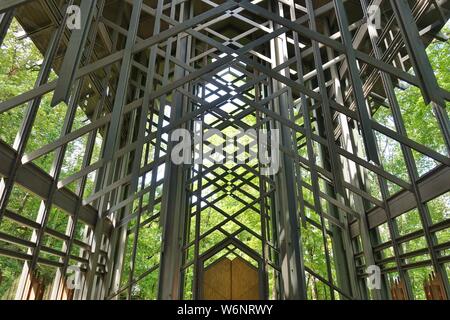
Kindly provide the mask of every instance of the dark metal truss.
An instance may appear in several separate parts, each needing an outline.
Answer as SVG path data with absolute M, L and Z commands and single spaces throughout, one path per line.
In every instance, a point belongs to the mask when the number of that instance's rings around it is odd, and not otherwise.
M 26 113 L 14 146 L 0 142 L 0 222 L 12 221 L 33 231 L 31 238 L 23 239 L 0 232 L 0 255 L 25 262 L 15 298 L 26 299 L 32 289 L 32 277 L 42 264 L 56 270 L 50 298 L 63 299 L 68 268 L 75 263 L 81 270 L 83 286 L 75 291 L 75 299 L 100 299 L 133 298 L 135 286 L 156 274 L 159 280 L 156 299 L 201 298 L 201 274 L 206 262 L 219 255 L 237 254 L 249 256 L 260 269 L 262 298 L 307 299 L 307 275 L 326 286 L 332 299 L 390 298 L 388 274 L 395 273 L 406 285 L 408 295 L 412 295 L 407 269 L 428 265 L 443 279 L 446 293 L 450 294 L 445 265 L 450 262 L 449 243 L 437 243 L 436 232 L 449 231 L 450 220 L 433 223 L 426 203 L 450 191 L 450 129 L 447 109 L 450 93 L 439 86 L 426 53 L 426 46 L 436 37 L 449 16 L 449 1 L 365 0 L 193 1 L 81 0 L 82 28 L 71 32 L 66 28 L 66 7 L 75 1 L 5 0 L 0 1 L 0 45 L 8 31 L 12 18 L 17 19 L 45 57 L 33 89 L 0 103 L 0 115 L 26 104 Z M 203 122 L 203 130 L 255 129 L 281 132 L 281 171 L 273 176 L 262 176 L 260 163 L 174 165 L 169 158 L 173 145 L 168 136 L 176 128 L 195 130 L 194 121 Z M 396 91 L 406 84 L 420 89 L 441 130 L 447 151 L 446 155 L 408 138 Z M 64 103 L 68 107 L 59 138 L 35 151 L 25 151 L 42 98 L 51 93 L 53 107 Z M 151 225 L 160 227 L 161 239 L 156 254 L 161 257 L 140 275 L 135 269 L 140 250 L 140 235 Z M 385 170 L 377 141 L 378 133 L 399 144 L 407 172 L 402 178 Z M 14 186 L 26 189 L 42 201 L 35 222 L 7 208 Z M 319 230 L 323 241 L 325 277 L 305 261 L 303 229 Z M 68 145 L 85 136 L 82 166 L 69 176 L 61 175 Z M 399 235 L 396 218 L 416 208 L 421 218 L 421 229 L 408 235 Z M 65 234 L 46 226 L 52 208 L 59 208 L 69 216 Z M 368 290 L 365 281 L 369 265 L 379 265 L 383 275 L 383 290 Z M 414 158 L 415 151 L 439 163 L 435 168 L 420 177 Z M 388 127 L 372 119 L 378 108 L 389 108 L 395 127 Z M 380 5 L 382 29 L 369 26 L 369 5 Z M 402 243 L 424 237 L 427 246 L 416 252 L 404 252 Z M 54 153 L 54 164 L 48 174 L 39 169 L 35 160 Z M 89 120 L 85 126 L 73 128 L 77 108 L 82 108 Z M 238 208 L 233 212 L 224 212 L 220 201 L 233 196 Z M 260 220 L 258 231 L 251 228 L 241 218 L 253 214 Z M 222 222 L 202 228 L 203 220 L 214 211 Z M 63 242 L 61 248 L 49 248 L 44 240 L 48 235 Z M 85 195 L 88 178 L 95 174 L 94 193 Z M 386 224 L 390 240 L 382 243 L 378 228 Z M 76 239 L 75 230 L 79 223 L 86 227 L 85 239 Z M 94 148 L 101 136 L 101 157 L 93 160 Z M 369 174 L 380 192 L 378 196 L 369 191 Z M 30 23 L 29 13 L 46 18 Z M 9 243 L 23 250 L 10 249 L 1 244 Z M 221 240 L 213 243 L 209 239 L 215 233 Z M 55 81 L 50 78 L 52 69 L 59 75 Z M 381 252 L 392 248 L 392 255 L 387 257 Z M 393 184 L 401 190 L 395 193 L 389 191 Z M 245 239 L 251 239 L 259 245 L 253 247 Z M 38 35 L 47 40 L 39 44 Z

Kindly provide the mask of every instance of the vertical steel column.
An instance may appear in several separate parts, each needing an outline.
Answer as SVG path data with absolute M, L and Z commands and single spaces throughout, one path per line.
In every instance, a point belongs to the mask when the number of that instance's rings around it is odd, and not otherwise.
M 83 196 L 87 182 L 87 176 L 84 176 L 78 184 L 76 192 L 78 199 L 73 214 L 73 216 L 69 217 L 69 222 L 67 226 L 66 231 L 69 237 L 69 241 L 64 243 L 63 247 L 64 247 L 65 254 L 62 259 L 63 267 L 58 269 L 55 277 L 52 289 L 51 298 L 55 300 L 61 299 L 64 293 L 64 282 L 66 279 L 66 274 L 70 259 L 71 253 L 75 238 L 75 232 L 79 219 L 79 215 Z M 89 47 L 86 53 L 88 61 L 92 54 L 94 49 L 95 39 L 97 35 L 98 27 L 100 21 L 99 17 L 102 15 L 105 3 L 105 0 L 100 0 L 98 8 L 97 18 L 89 36 Z M 89 133 L 86 149 L 83 159 L 82 168 L 87 167 L 91 160 L 96 140 L 96 131 Z M 94 112 L 93 119 L 98 119 L 102 111 L 104 95 L 104 93 L 96 107 Z M 81 293 L 79 289 L 74 293 L 74 300 Z M 76 87 L 81 88 L 83 85 L 84 81 L 79 81 Z M 74 104 L 75 108 L 74 112 L 76 112 L 77 104 Z M 78 92 L 81 89 L 77 89 Z
M 86 186 L 87 180 L 87 176 L 85 176 L 81 179 L 79 188 L 77 191 L 79 198 L 73 219 L 72 226 L 68 227 L 69 233 L 72 237 L 67 246 L 68 247 L 66 256 L 64 259 L 64 266 L 62 269 L 62 277 L 64 277 L 69 261 L 69 257 L 73 243 L 73 234 L 75 231 L 76 225 L 78 222 L 78 213 L 82 203 L 82 199 Z M 105 71 L 105 77 L 102 81 L 101 86 L 101 92 L 99 100 L 92 119 L 99 119 L 102 113 L 106 108 L 107 94 L 108 94 L 107 90 L 113 69 L 110 64 Z M 98 130 L 93 130 L 89 134 L 86 152 L 84 156 L 82 168 L 84 168 L 88 166 L 92 158 Z M 113 54 L 117 47 L 117 43 L 119 34 L 115 29 L 112 33 L 111 50 Z M 117 21 L 121 21 L 122 17 L 122 11 L 124 3 L 121 3 L 117 12 Z M 105 0 L 102 0 L 99 11 L 102 13 L 105 5 Z M 101 19 L 97 19 L 94 29 L 97 29 Z M 114 246 L 110 244 L 110 251 L 114 250 Z M 114 239 L 114 230 L 110 240 Z M 113 260 L 110 255 L 108 261 L 112 261 Z M 110 269 L 108 265 L 106 270 L 111 270 Z M 79 294 L 74 296 L 77 298 Z M 112 272 L 109 272 L 110 275 Z
M 201 287 L 200 281 L 201 267 L 202 269 L 200 258 L 199 260 L 200 252 L 200 242 L 202 214 L 202 208 L 201 203 L 203 180 L 202 178 L 197 178 L 197 188 L 195 197 L 197 198 L 196 208 L 195 231 L 194 258 L 193 277 L 194 277 L 192 290 L 194 299 L 198 299 L 201 295 L 200 289 Z M 206 94 L 206 84 L 202 84 L 201 87 L 202 98 L 204 101 Z M 198 166 L 198 175 L 203 175 L 203 165 L 201 162 Z M 203 59 L 204 65 L 207 65 L 208 61 L 207 55 Z M 201 157 L 202 157 L 203 148 L 200 144 L 200 148 L 199 152 Z M 189 209 L 189 217 L 191 220 L 191 212 Z M 203 126 L 200 133 L 203 135 Z M 194 40 L 194 46 L 198 45 Z M 194 133 L 199 134 L 199 131 Z M 204 49 L 207 51 L 207 48 Z M 203 142 L 200 142 L 201 145 Z
M 260 177 L 258 177 L 258 187 L 260 198 L 259 204 L 260 208 L 261 234 L 262 238 L 261 245 L 261 272 L 262 276 L 261 291 L 264 295 L 262 299 L 269 300 L 269 273 L 268 275 L 270 252 L 270 247 L 269 243 L 270 239 L 270 228 L 267 227 L 267 222 L 269 215 L 266 204 L 267 196 L 260 196 L 266 192 L 266 181 Z M 254 84 L 255 98 L 255 102 L 258 103 L 263 99 L 263 94 L 259 83 Z M 262 116 L 261 111 L 255 110 L 256 126 L 257 130 L 263 130 Z M 259 70 L 254 70 L 254 78 L 259 78 Z M 261 145 L 260 136 L 255 137 L 258 146 Z M 258 167 L 259 173 L 263 169 L 259 162 Z M 257 63 L 256 57 L 253 57 L 254 62 Z M 257 151 L 262 152 L 259 148 L 259 146 Z
M 352 198 L 348 200 L 353 202 L 357 212 L 361 213 L 359 217 L 359 224 L 365 260 L 367 265 L 375 265 L 375 259 L 373 254 L 372 243 L 369 230 L 367 218 L 365 214 L 365 208 L 363 199 L 361 197 L 354 194 Z M 355 163 L 345 158 L 343 162 L 343 169 L 344 180 L 361 189 L 362 178 L 361 180 L 361 174 Z M 351 129 L 349 126 L 347 117 L 343 114 L 339 114 L 339 122 L 341 126 L 341 140 L 342 148 L 353 154 L 357 153 L 353 146 L 351 136 Z M 337 103 L 344 105 L 344 98 L 342 93 L 341 80 L 337 67 L 334 65 L 330 68 L 334 84 L 334 97 Z M 381 292 L 374 290 L 372 295 L 377 299 L 383 299 L 388 297 L 382 295 Z M 330 36 L 329 24 L 324 25 L 326 35 Z M 332 54 L 331 48 L 327 49 L 328 54 Z
M 186 190 L 183 186 L 185 185 L 186 171 L 182 165 L 175 165 L 171 160 L 171 154 L 174 144 L 169 140 L 168 147 L 165 175 L 166 179 L 164 183 L 164 192 L 161 207 L 161 212 L 163 227 L 163 234 L 161 255 L 159 288 L 158 295 L 159 299 L 168 300 L 176 300 L 180 298 L 181 271 L 182 257 L 183 236 L 185 219 L 185 202 Z M 170 120 L 172 124 L 181 119 L 186 109 L 186 100 L 180 92 L 173 92 L 173 97 Z M 176 54 L 176 58 L 181 61 L 188 62 L 190 54 L 187 37 L 182 38 L 178 35 L 177 39 Z M 180 4 L 180 21 L 182 22 L 189 17 L 190 6 L 188 1 Z M 181 67 L 176 64 L 174 74 L 174 81 L 183 77 L 187 72 Z
M 120 128 L 123 118 L 123 109 L 126 99 L 131 71 L 133 56 L 133 48 L 136 42 L 143 0 L 134 0 L 130 23 L 127 33 L 127 38 L 125 46 L 125 51 L 119 75 L 119 82 L 116 94 L 110 125 L 107 132 L 104 151 L 102 157 L 108 163 L 100 169 L 96 189 L 97 191 L 110 185 L 114 179 L 118 179 L 126 175 L 127 166 L 122 167 L 119 161 L 115 162 L 112 156 L 120 144 Z M 104 212 L 107 212 L 108 206 L 113 204 L 114 198 L 112 194 L 106 193 L 100 200 L 98 208 L 99 212 L 98 222 L 94 231 L 94 238 L 91 259 L 90 257 L 89 268 L 87 275 L 87 283 L 88 287 L 86 293 L 86 299 L 95 299 L 94 283 L 98 262 L 105 219 Z
M 293 160 L 287 155 L 281 152 L 280 172 L 276 176 L 278 190 L 279 222 L 283 229 L 279 235 L 280 247 L 280 252 L 282 264 L 282 297 L 285 299 L 294 300 L 299 299 L 303 300 L 307 299 L 306 290 L 306 284 L 302 245 L 300 239 L 299 215 L 298 210 L 297 203 L 295 178 L 293 174 L 295 172 Z M 271 53 L 273 60 L 273 69 L 287 61 L 287 44 L 285 36 L 283 36 L 271 41 Z M 281 139 L 282 146 L 288 150 L 295 152 L 293 135 L 292 130 L 280 123 Z M 279 113 L 283 118 L 288 119 L 290 117 L 287 93 L 283 93 L 275 102 L 275 112 Z M 279 81 L 273 79 L 273 90 L 276 91 L 282 90 L 283 86 Z M 280 72 L 288 78 L 290 70 L 286 69 Z M 274 30 L 275 25 L 271 26 Z M 280 8 L 274 8 L 276 11 Z
M 139 146 L 135 153 L 131 172 L 132 176 L 129 194 L 132 195 L 137 192 L 138 188 L 139 176 L 144 146 L 145 147 L 144 141 L 150 108 L 149 110 L 149 96 L 152 91 L 156 65 L 156 52 L 157 46 L 155 45 L 150 50 L 150 54 L 147 69 L 145 91 L 143 103 L 138 121 L 138 136 L 137 141 Z M 134 232 L 134 240 L 131 258 L 131 269 L 129 275 L 129 284 L 128 297 L 130 300 L 133 278 L 134 280 L 135 265 L 141 220 L 143 208 L 143 196 L 139 198 L 138 211 L 136 219 L 136 224 Z M 163 0 L 158 0 L 157 14 L 155 18 L 154 29 L 154 36 L 160 32 L 160 15 L 162 14 Z M 143 190 L 145 187 L 147 176 L 146 172 L 141 179 L 141 189 Z M 150 148 L 146 148 L 145 156 L 146 162 L 148 159 Z M 129 206 L 130 214 L 133 207 L 132 202 Z M 155 151 L 155 157 L 158 157 L 159 152 Z M 151 176 L 156 176 L 155 171 L 154 171 Z
M 94 114 L 93 119 L 99 119 L 103 111 L 107 108 L 106 104 L 107 100 L 109 82 L 111 78 L 113 68 L 110 64 L 105 71 L 105 76 L 102 80 L 100 97 Z M 87 167 L 90 163 L 93 152 L 94 145 L 96 140 L 97 130 L 95 130 L 89 133 L 88 144 L 88 148 L 84 158 L 82 168 Z M 116 243 L 116 229 L 114 229 L 110 239 L 111 244 L 109 250 L 109 255 L 108 259 L 109 265 L 107 265 L 107 270 L 110 270 L 108 275 L 109 277 L 113 274 L 111 265 L 114 260 L 112 253 L 117 254 L 115 245 Z M 111 53 L 114 53 L 117 49 L 117 45 L 119 34 L 116 30 L 113 30 L 111 37 Z M 82 205 L 82 198 L 87 180 L 87 176 L 84 176 L 81 180 L 78 192 L 80 198 L 78 206 Z M 122 10 L 125 3 L 121 3 L 116 14 L 116 21 L 119 25 L 123 17 Z M 76 214 L 73 223 L 75 224 L 70 231 L 71 236 L 73 234 L 75 226 L 78 220 Z M 68 256 L 65 259 L 63 271 L 67 268 Z M 103 12 L 103 7 L 106 1 L 102 1 L 100 8 L 101 8 L 100 12 Z M 70 241 L 68 247 L 68 254 L 73 243 Z M 75 213 L 77 214 L 79 207 L 77 207 Z M 108 291 L 108 287 L 105 288 L 106 294 Z M 109 280 L 105 282 L 109 285 Z M 95 22 L 100 23 L 100 20 Z
M 342 244 L 339 255 L 338 259 L 342 261 L 345 260 L 347 264 L 347 278 L 349 282 L 349 288 L 353 294 L 354 297 L 361 299 L 362 297 L 360 290 L 360 288 L 357 283 L 357 275 L 351 236 L 349 230 L 349 218 L 337 208 L 331 210 L 330 214 L 335 216 L 345 225 L 345 229 L 342 231 L 343 235 L 339 237 Z M 330 95 L 330 99 L 335 99 L 338 104 L 343 104 L 343 97 L 340 84 L 339 72 L 335 64 L 332 64 L 330 68 L 331 76 L 333 83 Z M 327 186 L 327 191 L 339 201 L 350 207 L 349 199 L 346 193 L 339 195 L 329 186 Z M 328 61 L 332 61 L 336 58 L 333 50 L 329 47 L 326 48 Z M 323 25 L 325 35 L 330 36 L 328 21 Z M 346 117 L 341 114 L 338 121 L 342 126 L 342 123 L 347 121 Z M 341 169 L 344 173 L 344 164 L 341 164 Z M 326 154 L 324 154 L 325 160 L 326 162 Z M 338 281 L 340 277 L 338 271 Z M 334 225 L 333 228 L 337 229 Z M 337 264 L 341 264 L 338 261 Z

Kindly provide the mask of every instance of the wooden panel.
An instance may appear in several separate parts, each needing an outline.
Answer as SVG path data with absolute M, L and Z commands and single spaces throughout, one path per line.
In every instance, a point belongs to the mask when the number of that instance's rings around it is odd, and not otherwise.
M 259 279 L 258 270 L 253 266 L 251 264 L 240 258 L 237 258 L 232 261 L 232 300 L 259 300 Z
M 219 260 L 212 265 L 207 268 L 204 274 L 203 285 L 203 300 L 231 300 L 231 261 L 227 258 Z
M 259 276 L 257 268 L 256 268 L 241 258 L 235 258 L 232 262 L 227 258 L 223 258 L 209 266 L 204 272 L 203 285 L 203 300 L 259 300 Z
M 424 280 L 424 288 L 426 295 L 427 300 L 447 300 L 444 284 L 441 275 L 437 275 L 433 273 L 429 274 L 428 279 Z
M 43 300 L 46 288 L 44 283 L 43 280 L 38 278 L 32 275 L 31 279 L 31 283 L 27 298 L 27 300 Z

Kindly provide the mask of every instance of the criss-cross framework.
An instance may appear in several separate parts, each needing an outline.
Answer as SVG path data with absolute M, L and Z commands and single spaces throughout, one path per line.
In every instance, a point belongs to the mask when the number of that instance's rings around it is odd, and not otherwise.
M 16 45 L 32 46 L 42 55 L 33 85 L 12 96 L 0 95 L 0 119 L 20 119 L 12 140 L 8 141 L 6 127 L 0 129 L 0 260 L 6 268 L 0 274 L 0 283 L 9 281 L 9 298 L 28 299 L 202 299 L 202 275 L 206 267 L 222 257 L 242 256 L 259 270 L 259 294 L 262 299 L 376 299 L 414 298 L 418 283 L 412 272 L 419 269 L 436 278 L 441 298 L 449 297 L 450 160 L 449 89 L 437 76 L 426 48 L 431 44 L 447 41 L 441 31 L 450 16 L 450 1 L 364 0 L 176 0 L 1 0 L 0 5 L 0 44 L 14 37 Z M 404 92 L 413 92 L 422 105 L 423 126 L 434 130 L 436 145 L 417 139 L 411 121 Z M 272 136 L 279 132 L 279 170 L 265 175 L 267 165 L 249 155 L 261 153 L 260 132 Z M 171 156 L 177 144 L 172 135 L 176 129 L 186 129 L 205 141 L 191 140 L 192 161 L 177 165 Z M 221 163 L 213 153 L 199 161 L 195 156 L 230 141 Z M 80 29 L 67 27 L 77 11 L 66 10 L 71 5 L 79 6 Z M 380 287 L 370 285 L 372 266 L 381 268 Z M 416 220 L 414 227 L 405 231 L 402 222 Z M 42 281 L 42 273 L 50 274 L 51 282 Z M 37 124 L 48 116 L 47 127 Z M 55 120 L 51 112 L 63 115 Z

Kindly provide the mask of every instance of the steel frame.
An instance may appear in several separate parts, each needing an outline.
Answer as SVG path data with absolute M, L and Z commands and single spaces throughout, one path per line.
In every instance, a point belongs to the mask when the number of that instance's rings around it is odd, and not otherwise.
M 225 254 L 246 254 L 257 262 L 261 276 L 261 294 L 267 299 L 309 299 L 310 278 L 323 285 L 326 299 L 392 299 L 389 289 L 392 274 L 404 282 L 409 299 L 415 296 L 408 270 L 428 266 L 443 279 L 446 295 L 450 297 L 448 268 L 450 242 L 440 243 L 436 234 L 449 231 L 450 219 L 433 222 L 428 203 L 450 192 L 450 125 L 447 112 L 450 93 L 439 85 L 425 48 L 433 39 L 441 39 L 439 32 L 450 16 L 450 2 L 393 0 L 313 0 L 171 1 L 120 0 L 118 5 L 107 0 L 81 1 L 82 28 L 70 32 L 66 27 L 66 7 L 75 1 L 50 2 L 37 0 L 19 1 L 7 0 L 0 3 L 0 44 L 4 41 L 14 17 L 20 22 L 29 10 L 37 10 L 51 20 L 51 26 L 40 26 L 48 36 L 48 46 L 39 48 L 44 57 L 34 88 L 0 103 L 0 116 L 26 104 L 26 114 L 13 146 L 0 140 L 0 229 L 3 221 L 12 221 L 32 230 L 32 237 L 26 240 L 0 231 L 0 256 L 24 261 L 15 299 L 28 299 L 33 279 L 41 264 L 56 270 L 49 299 L 65 299 L 69 265 L 75 264 L 80 268 L 83 285 L 75 290 L 74 299 L 137 299 L 136 288 L 155 274 L 159 280 L 153 298 L 164 299 L 201 298 L 201 275 L 205 262 L 225 250 Z M 175 165 L 169 157 L 175 145 L 169 138 L 174 129 L 183 128 L 195 132 L 195 121 L 203 122 L 203 132 L 235 129 L 281 131 L 281 170 L 273 176 L 263 176 L 261 163 Z M 409 137 L 397 92 L 405 85 L 418 88 L 434 114 L 447 151 L 435 150 Z M 46 94 L 53 94 L 52 106 L 67 105 L 67 111 L 59 138 L 32 152 L 26 151 L 36 117 Z M 8 208 L 14 187 L 24 188 L 42 202 L 35 222 Z M 136 268 L 145 229 L 158 224 L 161 240 L 152 254 L 160 257 L 140 275 Z M 407 179 L 386 170 L 377 138 L 379 134 L 399 144 Z M 325 271 L 317 271 L 306 256 L 306 234 L 310 229 L 320 232 Z M 69 144 L 85 137 L 86 141 L 81 168 L 67 177 L 62 174 Z M 422 228 L 406 235 L 399 235 L 398 218 L 416 208 Z M 53 208 L 61 209 L 70 217 L 64 234 L 46 226 Z M 382 290 L 367 289 L 367 266 L 379 265 L 383 276 Z M 419 153 L 438 163 L 434 169 L 420 176 L 414 154 Z M 369 5 L 378 5 L 382 11 L 382 30 L 369 25 Z M 374 120 L 378 108 L 386 108 L 392 113 L 393 128 Z M 44 173 L 36 164 L 37 159 L 53 153 L 55 157 L 50 172 Z M 90 122 L 79 128 L 73 128 L 77 110 L 83 106 Z M 239 220 L 250 213 L 258 215 L 260 226 L 256 231 Z M 423 238 L 427 247 L 407 253 L 403 244 Z M 205 230 L 204 222 L 213 210 L 223 219 Z M 233 213 L 220 208 L 221 201 L 233 197 L 237 208 Z M 49 248 L 43 240 L 48 236 L 62 241 L 61 248 Z M 86 195 L 88 180 L 95 174 L 93 194 Z M 85 227 L 84 240 L 76 239 L 76 229 L 81 224 Z M 240 238 L 244 233 L 260 247 L 250 247 Z M 389 241 L 383 242 L 379 227 L 386 224 Z M 23 25 L 30 39 L 34 41 L 34 31 Z M 2 244 L 8 243 L 25 250 L 11 250 Z M 95 147 L 101 147 L 101 157 L 94 159 Z M 234 139 L 235 148 L 249 147 Z M 53 69 L 58 75 L 58 80 L 49 80 Z M 208 244 L 216 233 L 222 240 Z M 375 183 L 380 194 L 369 191 Z M 394 184 L 400 191 L 390 192 Z M 257 142 L 256 134 L 247 137 Z M 194 141 L 192 150 L 200 150 Z M 75 255 L 74 246 L 82 249 Z

